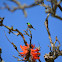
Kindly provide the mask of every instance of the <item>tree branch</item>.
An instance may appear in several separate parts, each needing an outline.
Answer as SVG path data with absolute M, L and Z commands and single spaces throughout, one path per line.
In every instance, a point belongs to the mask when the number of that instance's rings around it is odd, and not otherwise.
M 0 21 L 0 26 L 3 26 L 9 30 L 9 34 L 12 32 L 14 35 L 15 33 L 13 33 L 13 31 L 16 32 L 15 31 L 19 33 L 16 34 L 17 36 L 20 35 L 22 37 L 25 44 L 26 45 L 27 45 L 27 41 L 25 39 L 23 34 L 17 29 L 13 29 L 13 27 L 10 27 L 3 24 L 3 20 Z

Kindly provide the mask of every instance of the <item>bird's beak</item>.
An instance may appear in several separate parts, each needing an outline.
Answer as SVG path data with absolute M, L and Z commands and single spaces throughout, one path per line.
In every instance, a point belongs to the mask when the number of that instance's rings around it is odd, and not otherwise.
M 28 24 L 27 22 L 26 24 Z

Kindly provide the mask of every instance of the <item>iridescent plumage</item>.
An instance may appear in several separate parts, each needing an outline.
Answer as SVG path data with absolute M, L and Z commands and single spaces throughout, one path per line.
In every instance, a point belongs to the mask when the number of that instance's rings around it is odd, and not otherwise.
M 27 22 L 28 28 L 33 28 L 34 29 L 32 25 L 28 22 L 28 24 Z

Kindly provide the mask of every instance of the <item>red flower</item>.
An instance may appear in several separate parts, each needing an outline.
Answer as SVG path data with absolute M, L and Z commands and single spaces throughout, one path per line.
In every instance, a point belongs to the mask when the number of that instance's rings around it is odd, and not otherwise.
M 29 52 L 29 48 L 30 48 L 30 55 L 31 58 L 34 62 L 36 59 L 40 59 L 39 55 L 40 55 L 39 51 L 36 47 L 36 49 L 34 49 L 35 45 L 31 45 L 31 48 L 30 47 L 30 44 L 29 46 L 27 43 L 27 46 L 24 46 L 20 45 L 20 49 L 21 48 L 23 52 L 20 52 L 21 56 L 24 57 L 25 60 L 25 58 L 28 54 Z

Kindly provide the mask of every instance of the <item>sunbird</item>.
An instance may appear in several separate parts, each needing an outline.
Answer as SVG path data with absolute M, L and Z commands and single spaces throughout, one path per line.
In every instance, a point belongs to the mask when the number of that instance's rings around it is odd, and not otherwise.
M 28 28 L 31 28 L 36 29 L 34 28 L 33 27 L 28 21 L 27 26 L 28 24 Z

